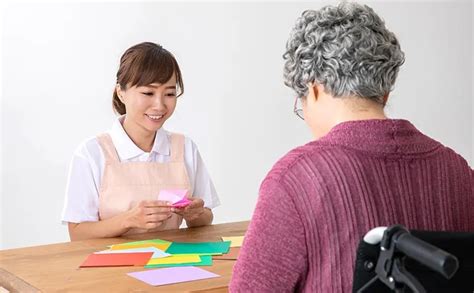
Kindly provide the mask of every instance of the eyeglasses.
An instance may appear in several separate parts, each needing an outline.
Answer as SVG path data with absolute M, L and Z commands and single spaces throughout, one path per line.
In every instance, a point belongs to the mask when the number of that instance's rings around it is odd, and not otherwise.
M 304 116 L 302 106 L 302 97 L 297 96 L 295 100 L 294 107 L 294 112 L 300 119 L 304 120 Z

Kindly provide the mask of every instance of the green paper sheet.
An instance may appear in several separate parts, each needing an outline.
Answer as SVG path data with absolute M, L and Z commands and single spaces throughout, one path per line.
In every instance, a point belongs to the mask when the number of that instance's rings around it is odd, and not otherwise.
M 147 268 L 159 268 L 170 267 L 189 266 L 211 266 L 213 262 L 212 260 L 212 256 L 210 255 L 202 255 L 200 256 L 201 260 L 200 262 L 189 263 L 173 264 L 164 264 L 146 265 L 143 267 Z
M 216 253 L 220 253 L 224 254 L 228 252 L 230 247 L 231 241 L 224 241 L 220 242 L 203 242 L 191 243 L 173 242 L 168 248 L 165 252 L 172 254 L 201 254 Z

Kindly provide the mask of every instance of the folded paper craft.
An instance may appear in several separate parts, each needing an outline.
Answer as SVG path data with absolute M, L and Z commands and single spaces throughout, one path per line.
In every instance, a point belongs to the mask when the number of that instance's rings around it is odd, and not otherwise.
M 188 206 L 191 202 L 186 196 L 187 192 L 187 190 L 183 189 L 163 189 L 165 190 L 161 190 L 158 196 L 158 200 L 169 201 L 172 205 L 172 207 L 181 208 Z

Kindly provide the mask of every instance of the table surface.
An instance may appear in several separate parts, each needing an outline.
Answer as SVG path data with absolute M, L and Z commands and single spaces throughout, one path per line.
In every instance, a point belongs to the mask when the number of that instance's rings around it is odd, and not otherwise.
M 13 292 L 79 292 L 149 292 L 153 291 L 168 292 L 227 292 L 233 266 L 236 261 L 230 260 L 214 260 L 212 266 L 200 267 L 221 276 L 217 278 L 181 283 L 171 285 L 154 287 L 128 276 L 127 272 L 147 270 L 141 267 L 78 268 L 90 253 L 106 249 L 108 245 L 132 241 L 158 238 L 171 241 L 184 242 L 196 242 L 221 241 L 221 236 L 242 236 L 246 232 L 249 222 L 245 221 L 200 227 L 166 231 L 129 236 L 125 238 L 117 238 L 95 239 L 6 250 L 0 251 L 0 286 Z

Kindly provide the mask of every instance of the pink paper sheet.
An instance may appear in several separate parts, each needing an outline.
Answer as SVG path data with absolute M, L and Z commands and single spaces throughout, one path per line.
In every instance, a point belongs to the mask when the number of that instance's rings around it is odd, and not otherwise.
M 155 286 L 178 283 L 211 278 L 219 277 L 219 275 L 209 272 L 200 268 L 189 266 L 185 267 L 175 267 L 159 269 L 136 272 L 128 273 L 128 275 L 144 282 L 150 285 Z
M 163 189 L 165 190 L 161 190 L 158 196 L 159 201 L 160 200 L 171 202 L 173 207 L 182 208 L 187 206 L 192 202 L 186 197 L 187 191 L 186 189 Z

